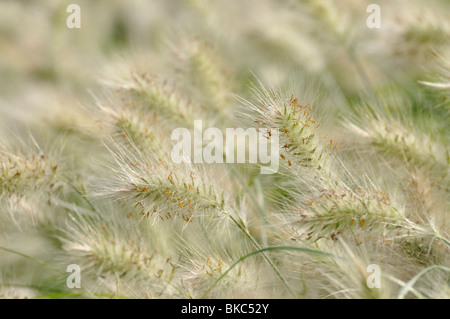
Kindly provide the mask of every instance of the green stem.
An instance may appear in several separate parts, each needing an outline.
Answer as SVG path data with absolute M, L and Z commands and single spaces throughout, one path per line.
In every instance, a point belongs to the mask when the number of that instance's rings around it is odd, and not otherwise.
M 423 270 L 417 274 L 406 283 L 399 292 L 397 296 L 397 299 L 403 299 L 421 277 L 427 273 L 435 269 L 441 269 L 445 271 L 450 272 L 450 268 L 444 266 L 438 265 L 433 265 Z
M 267 251 L 284 250 L 296 251 L 319 255 L 324 256 L 335 258 L 343 258 L 334 255 L 317 250 L 288 246 L 276 246 L 272 247 L 268 247 L 256 250 L 240 258 L 232 265 L 200 296 L 200 300 L 213 289 L 233 268 L 243 261 L 250 257 L 258 254 L 262 254 Z
M 286 287 L 291 294 L 295 297 L 295 293 L 289 285 L 287 281 L 276 266 L 272 261 L 266 254 L 262 253 L 264 259 L 268 262 L 270 266 L 274 271 Z M 260 245 L 248 231 L 246 227 L 241 223 L 240 223 L 229 214 L 228 214 L 232 220 L 243 232 L 256 248 L 260 250 L 263 249 Z
M 25 258 L 35 262 L 39 264 L 55 271 L 62 275 L 65 273 L 56 268 L 40 260 L 30 256 L 24 254 L 14 250 L 3 247 L 0 246 L 0 250 L 1 250 L 18 255 Z

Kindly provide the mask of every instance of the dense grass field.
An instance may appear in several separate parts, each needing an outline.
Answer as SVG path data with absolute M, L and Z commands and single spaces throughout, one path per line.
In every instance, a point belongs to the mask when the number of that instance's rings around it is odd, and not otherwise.
M 0 2 L 0 298 L 450 298 L 450 2 L 445 0 L 376 1 L 376 10 L 367 10 L 372 1 L 334 0 L 191 0 L 73 1 L 80 10 L 80 28 L 70 28 L 77 19 L 66 0 L 4 0 Z M 239 150 L 247 154 L 245 163 L 174 162 L 174 129 L 186 129 L 195 134 L 200 120 L 204 129 L 215 128 L 225 133 L 230 128 L 252 129 L 272 143 L 271 160 L 278 165 L 268 174 L 261 173 L 267 162 L 250 162 L 252 142 Z M 200 147 L 222 149 L 222 142 L 204 137 Z

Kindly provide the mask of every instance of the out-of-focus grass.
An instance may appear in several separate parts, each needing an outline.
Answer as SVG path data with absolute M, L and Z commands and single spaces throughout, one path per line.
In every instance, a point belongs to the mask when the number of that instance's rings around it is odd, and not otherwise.
M 273 0 L 225 1 L 190 0 L 152 1 L 77 1 L 81 8 L 81 29 L 67 29 L 67 2 L 52 0 L 26 1 L 5 0 L 0 5 L 0 296 L 8 298 L 138 298 L 245 297 L 344 298 L 448 297 L 450 179 L 449 126 L 449 3 L 445 1 L 380 1 L 382 28 L 369 30 L 366 25 L 368 1 L 292 0 L 281 3 Z M 170 132 L 177 127 L 191 127 L 194 119 L 202 119 L 207 126 L 277 128 L 281 133 L 280 170 L 276 175 L 260 175 L 257 165 L 174 165 L 170 158 Z M 66 287 L 66 266 L 73 263 L 81 265 L 83 288 L 72 290 Z M 370 289 L 366 284 L 368 264 L 379 264 L 382 270 L 382 288 Z

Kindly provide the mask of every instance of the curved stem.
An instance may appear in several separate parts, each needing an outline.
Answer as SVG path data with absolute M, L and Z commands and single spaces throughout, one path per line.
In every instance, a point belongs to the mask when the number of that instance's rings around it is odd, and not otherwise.
M 341 259 L 343 257 L 340 257 L 327 253 L 317 250 L 288 246 L 276 246 L 272 247 L 268 247 L 256 250 L 240 258 L 232 265 L 200 296 L 200 300 L 215 287 L 233 268 L 243 261 L 250 257 L 258 254 L 262 254 L 267 251 L 283 250 L 287 250 L 296 251 L 319 255 L 324 256 Z
M 402 288 L 399 292 L 397 296 L 397 299 L 404 299 L 404 298 L 407 294 L 413 287 L 418 280 L 424 275 L 429 272 L 435 269 L 441 269 L 445 271 L 450 272 L 450 268 L 444 266 L 438 265 L 433 265 L 421 271 L 408 281 Z

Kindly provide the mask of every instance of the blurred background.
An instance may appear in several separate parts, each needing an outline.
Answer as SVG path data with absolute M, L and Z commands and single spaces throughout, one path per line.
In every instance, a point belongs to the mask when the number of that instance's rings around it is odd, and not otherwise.
M 275 85 L 281 85 L 295 74 L 317 80 L 327 87 L 335 86 L 346 99 L 353 99 L 364 85 L 376 85 L 387 80 L 400 81 L 405 78 L 424 80 L 423 72 L 432 66 L 433 52 L 448 53 L 450 2 L 444 0 L 422 1 L 376 1 L 381 9 L 381 29 L 369 29 L 365 23 L 369 15 L 366 10 L 371 1 L 293 0 L 280 1 L 262 0 L 235 1 L 177 0 L 162 1 L 154 0 L 136 0 L 126 1 L 112 0 L 69 1 L 47 0 L 1 0 L 0 7 L 0 109 L 2 119 L 11 116 L 29 117 L 32 111 L 34 120 L 57 113 L 62 109 L 66 112 L 80 101 L 89 89 L 94 90 L 106 65 L 118 68 L 122 61 L 141 61 L 148 71 L 154 73 L 167 73 L 167 63 L 176 77 L 179 62 L 189 55 L 193 42 L 207 43 L 217 56 L 231 80 L 233 91 L 238 94 L 247 89 L 248 81 L 255 73 L 263 82 L 267 79 Z M 66 24 L 67 7 L 72 2 L 81 7 L 81 29 L 69 29 Z
M 15 149 L 27 149 L 19 142 L 24 140 L 50 151 L 56 151 L 75 172 L 82 171 L 87 176 L 97 168 L 82 160 L 89 153 L 89 161 L 102 156 L 97 136 L 103 134 L 100 120 L 92 115 L 92 107 L 98 100 L 107 101 L 112 94 L 109 88 L 123 79 L 130 70 L 139 74 L 148 74 L 170 82 L 172 87 L 213 112 L 238 103 L 232 95 L 248 98 L 253 94 L 248 85 L 257 80 L 279 88 L 303 87 L 304 83 L 314 83 L 314 95 L 328 97 L 323 109 L 329 120 L 343 109 L 360 102 L 362 97 L 369 97 L 393 86 L 403 95 L 411 96 L 413 106 L 422 105 L 423 96 L 427 96 L 435 127 L 448 141 L 448 101 L 445 96 L 428 89 L 418 81 L 448 83 L 450 43 L 450 0 L 357 0 L 123 0 L 0 0 L 0 144 Z M 55 233 L 50 224 L 43 236 L 30 233 L 26 235 L 0 218 L 0 244 L 48 261 L 56 260 L 47 247 L 58 250 L 61 244 L 48 238 Z M 1 276 L 9 281 L 17 277 L 19 282 L 45 282 L 45 278 L 19 256 L 0 257 Z M 68 29 L 66 21 L 70 14 L 65 10 L 73 2 L 81 7 L 81 29 Z M 367 25 L 367 6 L 375 2 L 381 9 L 381 28 L 370 29 Z M 431 124 L 423 129 L 432 135 Z M 48 279 L 50 287 L 54 279 Z

